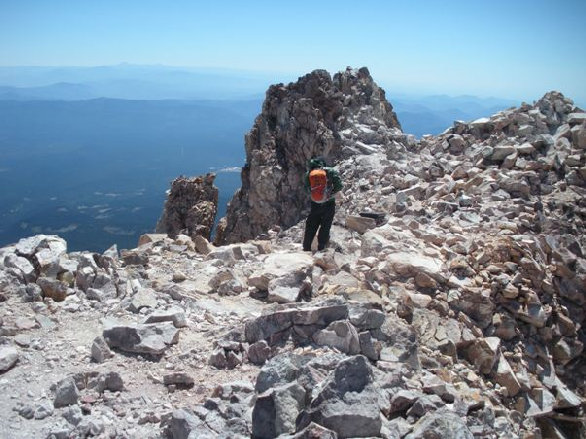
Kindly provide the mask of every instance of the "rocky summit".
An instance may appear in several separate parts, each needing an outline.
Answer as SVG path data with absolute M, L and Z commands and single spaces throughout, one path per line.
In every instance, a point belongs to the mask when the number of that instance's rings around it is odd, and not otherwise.
M 365 68 L 335 74 L 316 70 L 293 84 L 270 87 L 263 109 L 246 139 L 247 162 L 242 172 L 243 186 L 233 199 L 214 245 L 207 239 L 208 213 L 214 211 L 213 177 L 179 181 L 160 223 L 177 224 L 159 234 L 142 235 L 137 248 L 103 253 L 68 252 L 66 242 L 58 236 L 36 235 L 0 250 L 0 438 L 145 438 L 160 439 L 231 438 L 473 438 L 574 439 L 586 437 L 586 356 L 584 352 L 586 307 L 586 113 L 558 92 L 548 92 L 541 100 L 473 121 L 457 121 L 441 135 L 418 138 L 403 133 L 386 97 Z M 319 153 L 339 169 L 344 182 L 328 248 L 319 252 L 303 252 L 300 245 L 308 203 L 300 186 L 306 158 Z

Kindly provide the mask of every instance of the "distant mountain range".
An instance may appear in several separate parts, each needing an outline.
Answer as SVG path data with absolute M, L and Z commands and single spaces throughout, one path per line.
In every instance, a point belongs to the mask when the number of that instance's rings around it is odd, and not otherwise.
M 271 84 L 282 82 L 286 83 L 298 79 L 275 73 L 262 73 L 238 70 L 193 68 L 161 66 L 141 66 L 123 64 L 112 66 L 86 67 L 0 67 L 0 101 L 60 100 L 72 101 L 102 98 L 133 100 L 262 100 L 266 91 Z M 437 134 L 451 126 L 454 120 L 470 120 L 489 115 L 506 108 L 520 104 L 518 100 L 495 98 L 482 98 L 474 96 L 449 96 L 445 95 L 417 96 L 387 92 L 387 97 L 395 108 L 404 131 L 419 136 L 426 134 Z
M 481 98 L 474 96 L 461 96 L 453 97 L 445 95 L 435 95 L 419 97 L 400 97 L 396 98 L 390 97 L 390 101 L 395 109 L 404 132 L 413 134 L 419 137 L 425 134 L 439 134 L 451 126 L 455 120 L 461 120 L 468 121 L 491 115 L 497 112 L 520 104 L 520 102 L 508 99 L 490 98 Z
M 52 99 L 75 100 L 103 98 L 142 100 L 177 99 L 186 100 L 217 99 L 240 99 L 261 98 L 270 84 L 278 81 L 278 75 L 234 70 L 178 68 L 163 66 L 136 66 L 123 64 L 115 66 L 91 67 L 0 67 L 0 99 L 22 100 L 39 99 Z

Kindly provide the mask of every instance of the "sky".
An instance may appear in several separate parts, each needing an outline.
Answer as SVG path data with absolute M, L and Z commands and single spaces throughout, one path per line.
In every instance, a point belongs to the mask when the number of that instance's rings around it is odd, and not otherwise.
M 574 100 L 586 102 L 586 0 L 408 0 L 310 0 L 218 0 L 205 2 L 196 0 L 0 0 L 0 66 L 94 66 L 120 63 L 222 68 L 271 72 L 282 75 L 284 82 L 319 68 L 334 72 L 351 67 L 368 67 L 375 81 L 396 93 L 492 96 L 530 101 L 555 88 Z

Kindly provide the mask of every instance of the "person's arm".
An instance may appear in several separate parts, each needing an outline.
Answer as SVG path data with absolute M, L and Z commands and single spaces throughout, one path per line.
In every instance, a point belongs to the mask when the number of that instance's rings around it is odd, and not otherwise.
M 341 178 L 337 170 L 333 169 L 328 170 L 332 181 L 333 191 L 333 193 L 339 192 L 343 187 L 343 184 Z

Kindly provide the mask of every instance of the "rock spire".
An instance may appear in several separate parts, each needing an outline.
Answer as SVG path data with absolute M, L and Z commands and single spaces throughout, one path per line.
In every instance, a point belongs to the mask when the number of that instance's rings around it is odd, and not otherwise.
M 253 127 L 245 139 L 246 163 L 242 170 L 242 186 L 230 202 L 226 217 L 220 221 L 216 237 L 216 243 L 238 242 L 253 238 L 268 231 L 273 226 L 290 227 L 299 221 L 308 203 L 302 181 L 307 162 L 314 155 L 324 156 L 330 165 L 345 157 L 377 148 L 390 142 L 393 137 L 401 133 L 399 123 L 390 103 L 386 100 L 384 91 L 373 80 L 367 68 L 357 70 L 349 68 L 332 76 L 324 70 L 316 70 L 302 77 L 296 83 L 272 85 L 268 90 L 261 114 L 256 119 Z
M 198 234 L 209 240 L 217 212 L 218 200 L 218 189 L 214 184 L 215 174 L 211 174 L 190 178 L 180 176 L 173 181 L 166 201 L 162 215 L 157 224 L 156 233 L 166 233 L 174 237 L 181 233 L 193 238 Z

